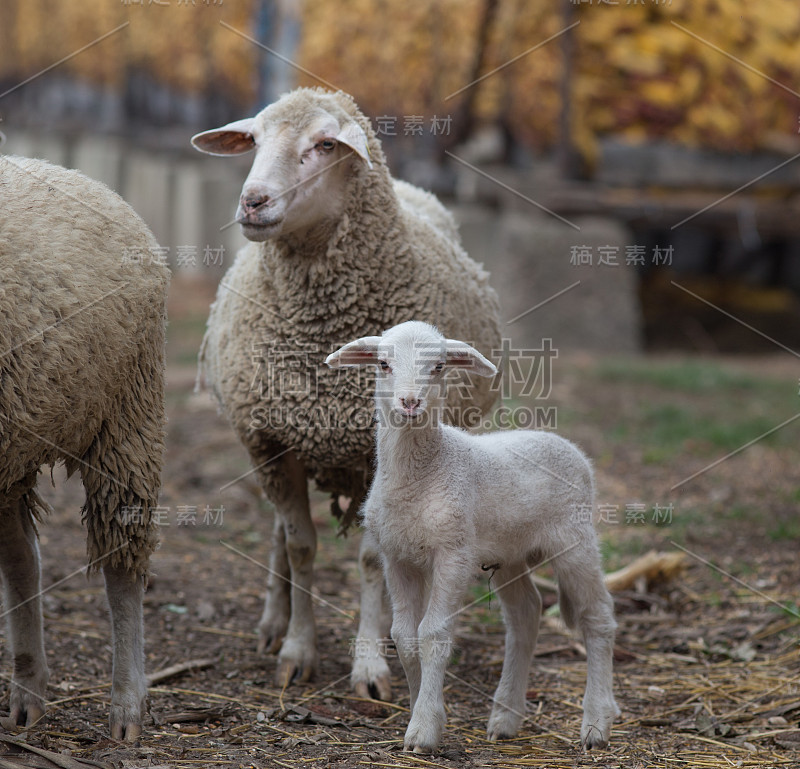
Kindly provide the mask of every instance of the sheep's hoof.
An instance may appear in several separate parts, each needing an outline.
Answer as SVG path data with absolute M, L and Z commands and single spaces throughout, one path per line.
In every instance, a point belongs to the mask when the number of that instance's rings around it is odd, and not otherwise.
M 260 631 L 257 643 L 257 653 L 275 654 L 279 652 L 282 646 L 283 640 L 283 635 L 273 634 L 267 633 L 263 635 Z
M 119 741 L 134 742 L 141 736 L 142 730 L 141 724 L 133 722 L 125 724 L 121 722 L 113 722 L 110 727 L 111 735 L 112 739 Z
M 304 683 L 309 681 L 313 677 L 315 670 L 315 666 L 308 664 L 298 663 L 293 660 L 280 660 L 279 658 L 275 676 L 275 682 L 277 686 L 282 688 L 295 683 Z
M 385 701 L 391 701 L 392 695 L 391 685 L 389 676 L 380 676 L 371 681 L 359 681 L 354 684 L 354 690 L 357 697 Z
M 44 715 L 44 708 L 37 704 L 30 703 L 26 706 L 22 705 L 18 705 L 11 708 L 9 720 L 18 726 L 30 727 L 37 723 Z

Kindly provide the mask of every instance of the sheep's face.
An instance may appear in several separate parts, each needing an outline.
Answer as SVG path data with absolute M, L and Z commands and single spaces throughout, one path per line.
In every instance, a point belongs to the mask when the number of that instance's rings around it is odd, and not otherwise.
M 196 135 L 191 139 L 194 146 L 204 152 L 221 155 L 240 154 L 255 148 L 254 161 L 243 187 L 236 213 L 236 220 L 249 240 L 262 241 L 309 230 L 322 222 L 338 220 L 346 203 L 346 182 L 354 170 L 354 163 L 370 165 L 365 131 L 349 116 L 335 116 L 322 107 L 306 104 L 299 110 L 289 94 L 251 118 Z
M 480 376 L 493 376 L 497 371 L 494 365 L 476 350 L 462 341 L 445 339 L 433 326 L 417 321 L 410 321 L 391 328 L 380 337 L 365 337 L 345 345 L 325 360 L 330 367 L 364 365 L 376 365 L 378 370 L 376 381 L 376 404 L 384 419 L 392 424 L 418 421 L 427 413 L 437 419 L 441 418 L 440 410 L 445 398 L 445 376 L 448 368 L 454 367 L 470 369 Z

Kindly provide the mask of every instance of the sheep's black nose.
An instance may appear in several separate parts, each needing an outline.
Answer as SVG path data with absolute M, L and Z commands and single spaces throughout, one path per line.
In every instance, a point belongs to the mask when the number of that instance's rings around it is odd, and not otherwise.
M 411 397 L 405 398 L 401 397 L 400 400 L 402 405 L 404 409 L 411 410 L 417 408 L 420 404 L 420 399 Z

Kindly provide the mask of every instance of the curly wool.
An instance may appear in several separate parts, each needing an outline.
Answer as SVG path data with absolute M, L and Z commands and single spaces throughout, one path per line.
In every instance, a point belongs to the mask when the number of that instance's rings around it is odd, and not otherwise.
M 280 494 L 282 479 L 271 460 L 292 448 L 320 487 L 334 496 L 332 511 L 341 515 L 336 495 L 354 498 L 341 522 L 343 530 L 353 521 L 371 478 L 374 451 L 372 381 L 364 372 L 327 370 L 322 364 L 328 353 L 355 337 L 376 333 L 411 318 L 435 324 L 445 335 L 465 339 L 489 356 L 500 344 L 498 299 L 483 268 L 470 259 L 460 244 L 454 219 L 434 196 L 408 184 L 392 181 L 381 146 L 370 124 L 348 95 L 316 89 L 299 89 L 277 102 L 282 112 L 274 118 L 302 125 L 320 106 L 343 123 L 355 119 L 367 134 L 372 169 L 360 162 L 354 165 L 343 215 L 324 241 L 312 244 L 287 238 L 245 245 L 223 279 L 211 311 L 200 357 L 200 374 L 211 387 L 221 407 L 247 449 L 265 487 Z M 451 387 L 450 405 L 461 408 L 454 418 L 458 423 L 487 411 L 497 395 L 483 379 L 469 388 Z
M 170 271 L 152 259 L 158 243 L 132 208 L 107 187 L 79 173 L 36 160 L 3 155 L 0 159 L 0 446 L 0 513 L 20 498 L 33 519 L 40 519 L 47 509 L 34 487 L 40 467 L 63 461 L 69 474 L 79 470 L 87 496 L 82 512 L 87 529 L 87 551 L 91 571 L 105 565 L 121 567 L 137 575 L 146 575 L 150 555 L 157 545 L 157 527 L 150 514 L 157 503 L 164 446 L 164 379 L 165 303 Z

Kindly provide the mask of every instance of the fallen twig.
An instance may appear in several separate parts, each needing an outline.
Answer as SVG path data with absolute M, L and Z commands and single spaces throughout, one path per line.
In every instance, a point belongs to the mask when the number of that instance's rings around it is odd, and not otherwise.
M 190 660 L 170 666 L 150 675 L 148 681 L 148 686 L 153 686 L 182 673 L 207 668 L 212 666 L 216 663 L 216 659 L 210 658 L 202 659 Z

